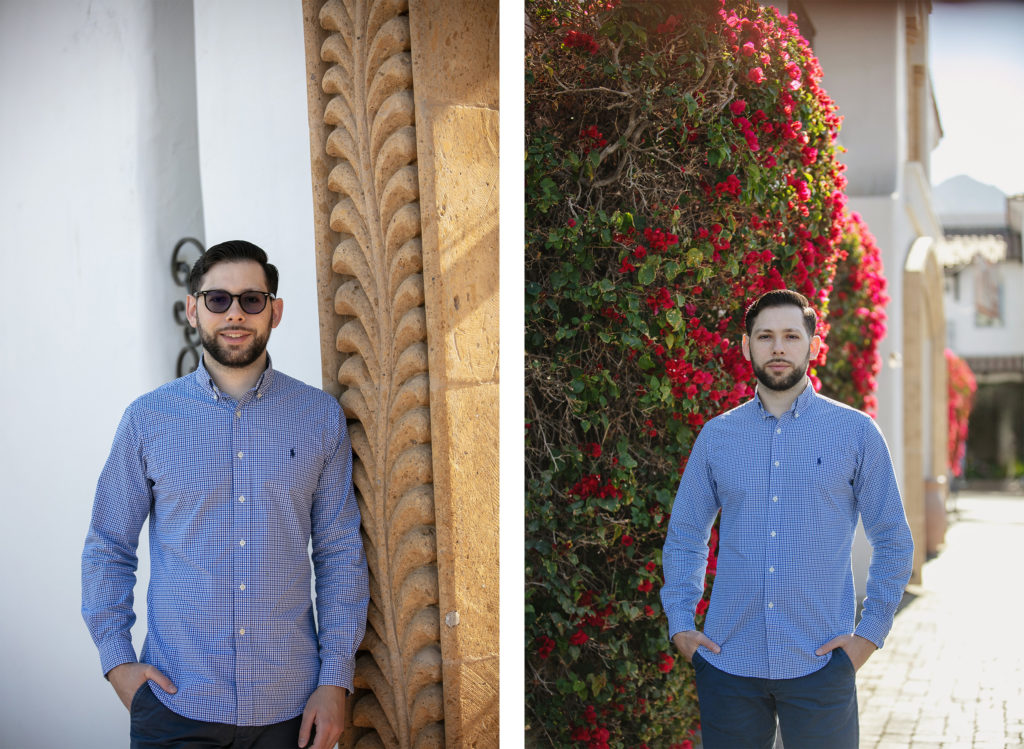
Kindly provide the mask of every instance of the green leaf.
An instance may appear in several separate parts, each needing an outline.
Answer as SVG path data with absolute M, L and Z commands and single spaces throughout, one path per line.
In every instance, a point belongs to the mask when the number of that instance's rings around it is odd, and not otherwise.
M 681 312 L 676 306 L 666 312 L 666 319 L 674 330 L 680 330 L 683 325 L 683 320 Z
M 638 282 L 644 286 L 651 284 L 655 277 L 657 270 L 660 265 L 660 259 L 656 256 L 648 256 L 641 266 L 638 272 Z

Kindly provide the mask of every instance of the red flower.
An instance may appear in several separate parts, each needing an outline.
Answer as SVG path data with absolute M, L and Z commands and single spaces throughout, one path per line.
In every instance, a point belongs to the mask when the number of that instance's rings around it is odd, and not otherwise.
M 709 601 L 706 599 L 701 599 L 698 603 L 696 609 L 696 615 L 704 615 L 707 613 L 709 606 Z
M 581 645 L 585 643 L 589 640 L 589 636 L 579 628 L 574 634 L 570 636 L 569 640 L 570 644 L 575 645 Z
M 554 649 L 556 644 L 554 640 L 546 636 L 541 636 L 538 640 L 540 643 L 537 653 L 541 659 L 546 659 Z
M 646 580 L 638 584 L 637 590 L 644 593 L 650 592 L 653 588 L 653 584 L 651 580 Z
M 654 615 L 654 608 L 649 605 L 645 605 L 644 612 L 646 616 L 653 617 Z
M 653 561 L 648 561 L 645 566 L 646 571 L 650 572 L 654 572 L 657 567 L 656 563 Z
M 634 544 L 634 538 L 628 534 L 624 534 L 621 538 L 621 545 L 628 547 Z
M 590 54 L 594 54 L 599 50 L 598 45 L 594 38 L 588 34 L 572 30 L 570 30 L 563 39 L 563 44 L 570 49 L 577 49 Z
M 675 659 L 667 654 L 663 653 L 660 656 L 660 660 L 659 669 L 664 673 L 670 672 L 674 666 Z

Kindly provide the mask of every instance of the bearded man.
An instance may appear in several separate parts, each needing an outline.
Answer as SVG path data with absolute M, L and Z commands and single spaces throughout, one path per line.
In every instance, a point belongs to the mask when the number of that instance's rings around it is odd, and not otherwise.
M 817 394 L 807 376 L 808 363 L 817 356 L 821 343 L 816 331 L 817 316 L 805 297 L 787 289 L 762 294 L 747 310 L 742 348 L 758 380 L 754 399 L 709 421 L 696 439 L 676 494 L 663 555 L 665 584 L 661 592 L 672 642 L 695 669 L 704 749 L 773 747 L 777 725 L 787 749 L 828 747 L 856 749 L 859 739 L 855 673 L 885 640 L 912 569 L 913 544 L 888 449 L 877 424 L 866 414 Z M 856 604 L 851 562 L 852 545 L 859 516 L 873 550 L 862 616 L 854 627 Z M 703 593 L 710 530 L 721 511 L 717 571 L 703 632 L 696 629 L 693 616 Z
M 284 302 L 277 297 L 278 272 L 258 246 L 238 239 L 213 246 L 191 268 L 186 318 L 199 331 L 204 351 L 196 371 L 138 398 L 126 409 L 98 483 L 82 563 L 83 616 L 98 649 L 103 672 L 131 716 L 130 738 L 133 749 L 219 747 L 278 749 L 287 746 L 334 747 L 343 729 L 346 691 L 353 690 L 354 655 L 364 633 L 369 595 L 367 566 L 360 534 L 360 516 L 352 486 L 352 452 L 344 417 L 335 398 L 273 369 L 266 348 L 271 330 L 280 324 Z M 131 641 L 137 545 L 141 527 L 148 517 L 152 575 L 147 598 L 148 632 L 139 658 Z M 316 581 L 316 621 L 311 600 L 310 540 Z

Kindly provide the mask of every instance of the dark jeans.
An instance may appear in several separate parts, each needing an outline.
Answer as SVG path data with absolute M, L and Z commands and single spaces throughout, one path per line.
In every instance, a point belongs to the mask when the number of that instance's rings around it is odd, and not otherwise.
M 290 720 L 265 726 L 244 727 L 218 723 L 192 720 L 179 715 L 166 707 L 154 694 L 146 681 L 133 697 L 130 709 L 131 721 L 130 736 L 132 749 L 295 749 L 298 745 L 298 737 L 301 724 L 301 715 Z
M 845 651 L 837 647 L 827 665 L 815 672 L 799 678 L 774 680 L 735 676 L 714 668 L 698 652 L 693 659 L 700 710 L 703 744 L 705 749 L 773 749 L 777 719 L 785 749 L 857 749 L 859 741 L 858 711 L 854 668 Z

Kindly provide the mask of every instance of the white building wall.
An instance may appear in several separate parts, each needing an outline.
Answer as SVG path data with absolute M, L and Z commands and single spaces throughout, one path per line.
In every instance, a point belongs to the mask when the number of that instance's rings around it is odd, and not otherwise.
M 197 3 L 195 19 L 199 143 L 206 236 L 209 245 L 231 239 L 247 239 L 264 248 L 281 273 L 279 295 L 285 301 L 283 321 L 273 333 L 269 347 L 275 367 L 314 386 L 321 387 L 320 340 L 316 290 L 309 133 L 302 9 L 298 0 L 223 0 Z
M 1003 325 L 978 327 L 976 323 L 975 307 L 976 303 L 976 269 L 972 266 L 965 267 L 960 273 L 958 300 L 950 289 L 945 296 L 949 347 L 962 357 L 1007 356 L 1024 354 L 1024 294 L 1019 293 L 1024 287 L 1024 266 L 1019 262 L 1005 262 L 998 265 L 996 270 L 1002 287 Z
M 130 400 L 172 378 L 182 335 L 170 311 L 182 292 L 170 278 L 170 253 L 176 240 L 189 234 L 208 242 L 241 236 L 264 246 L 281 270 L 286 317 L 270 341 L 276 367 L 320 385 L 318 320 L 316 314 L 301 6 L 298 2 L 202 3 L 195 15 L 189 0 L 44 0 L 0 3 L 0 245 L 6 297 L 0 329 L 0 468 L 2 472 L 0 542 L 0 746 L 30 749 L 69 746 L 93 749 L 127 746 L 128 715 L 100 674 L 99 658 L 80 616 L 80 560 L 96 482 L 121 414 Z M 143 542 L 136 598 L 135 647 L 141 647 L 148 563 Z M 199 113 L 197 134 L 194 31 L 198 38 Z

